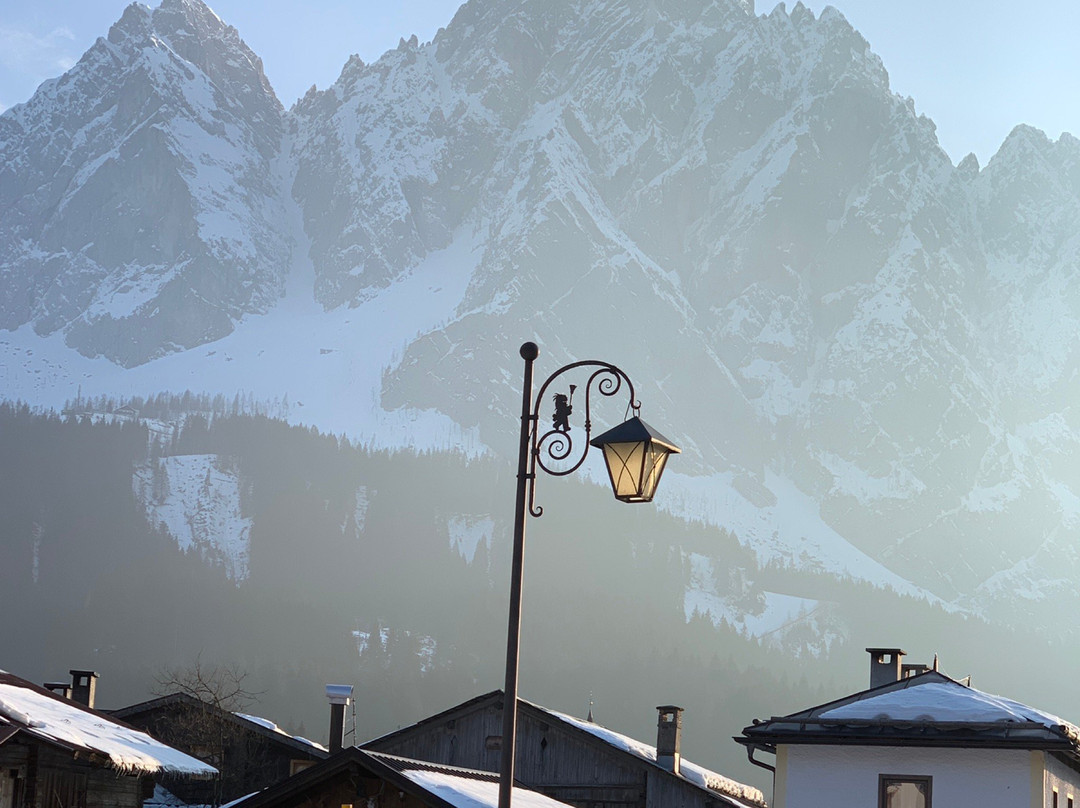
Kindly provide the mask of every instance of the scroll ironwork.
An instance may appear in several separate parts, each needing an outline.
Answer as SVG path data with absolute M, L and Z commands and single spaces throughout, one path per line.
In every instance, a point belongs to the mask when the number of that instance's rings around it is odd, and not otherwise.
M 535 505 L 535 489 L 537 468 L 553 476 L 566 476 L 577 470 L 584 462 L 588 453 L 591 430 L 591 405 L 594 392 L 608 398 L 618 395 L 625 385 L 628 395 L 628 408 L 636 413 L 640 408 L 632 382 L 624 371 L 612 364 L 593 360 L 584 360 L 566 365 L 554 372 L 541 386 L 536 395 L 530 416 L 530 444 L 528 477 L 528 510 L 533 517 L 542 517 L 543 507 Z M 571 404 L 576 385 L 570 385 L 571 395 L 555 394 L 555 414 L 552 427 L 540 433 L 540 410 L 546 394 L 556 380 L 568 373 L 581 368 L 593 368 L 585 384 L 584 439 L 579 452 L 576 448 L 568 418 L 572 409 Z M 551 466 L 564 461 L 569 461 L 569 467 Z

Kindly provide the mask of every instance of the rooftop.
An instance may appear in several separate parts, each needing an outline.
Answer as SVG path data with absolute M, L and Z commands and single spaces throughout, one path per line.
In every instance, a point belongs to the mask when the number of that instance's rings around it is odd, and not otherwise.
M 215 768 L 162 743 L 143 732 L 136 730 L 75 702 L 63 698 L 9 673 L 0 672 L 0 745 L 22 734 L 65 748 L 86 753 L 90 758 L 99 757 L 105 765 L 124 773 L 167 773 L 201 777 L 212 777 L 218 774 Z
M 804 711 L 753 723 L 736 740 L 746 745 L 771 748 L 780 743 L 807 744 L 813 743 L 883 745 L 962 746 L 1062 750 L 1080 760 L 1080 729 L 1059 717 L 1013 700 L 980 691 L 936 671 L 927 672 L 864 691 Z

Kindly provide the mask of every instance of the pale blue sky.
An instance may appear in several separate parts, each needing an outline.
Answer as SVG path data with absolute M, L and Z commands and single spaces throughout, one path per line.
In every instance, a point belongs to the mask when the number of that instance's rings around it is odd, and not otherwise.
M 883 59 L 895 92 L 915 98 L 916 110 L 936 121 L 940 142 L 955 162 L 973 150 L 984 166 L 1014 125 L 1027 122 L 1056 139 L 1064 129 L 1080 136 L 1080 107 L 1075 99 L 1080 80 L 1080 51 L 1075 43 L 1080 27 L 1080 3 L 1052 0 L 1027 5 L 997 0 L 975 4 L 967 0 L 837 0 L 833 1 Z M 414 32 L 424 42 L 451 19 L 460 0 L 307 0 L 303 3 L 281 0 L 209 0 L 211 6 L 263 59 L 266 71 L 282 102 L 289 105 L 313 83 L 323 88 L 332 83 L 351 52 L 370 62 Z M 0 109 L 27 100 L 42 80 L 61 74 L 120 16 L 128 0 L 0 0 Z M 818 14 L 827 3 L 812 0 L 806 4 Z M 758 1 L 758 14 L 770 11 L 774 4 Z

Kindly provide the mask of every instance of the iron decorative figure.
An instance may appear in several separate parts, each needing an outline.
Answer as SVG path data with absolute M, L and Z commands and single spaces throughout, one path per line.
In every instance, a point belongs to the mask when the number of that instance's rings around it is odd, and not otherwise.
M 570 385 L 570 394 L 568 398 L 565 394 L 557 393 L 553 396 L 555 409 L 552 419 L 554 429 L 564 432 L 568 432 L 570 428 L 569 421 L 569 416 L 573 413 L 572 403 L 573 395 L 577 385 Z
M 520 347 L 520 355 L 525 361 L 519 446 L 513 554 L 508 627 L 499 795 L 499 808 L 510 808 L 514 773 L 523 556 L 526 514 L 539 518 L 544 510 L 535 504 L 535 487 L 538 468 L 553 476 L 567 476 L 582 466 L 592 445 L 603 451 L 616 498 L 626 502 L 647 502 L 651 500 L 669 455 L 681 450 L 637 417 L 640 407 L 631 380 L 621 369 L 609 363 L 591 360 L 570 363 L 555 371 L 540 387 L 534 400 L 532 396 L 534 362 L 539 352 L 536 343 L 526 342 Z M 571 432 L 572 399 L 578 385 L 570 385 L 570 394 L 555 393 L 551 428 L 541 434 L 539 409 L 554 381 L 573 371 L 586 372 L 583 439 L 576 448 Z M 635 417 L 592 440 L 591 405 L 594 392 L 606 397 L 617 396 L 624 388 Z

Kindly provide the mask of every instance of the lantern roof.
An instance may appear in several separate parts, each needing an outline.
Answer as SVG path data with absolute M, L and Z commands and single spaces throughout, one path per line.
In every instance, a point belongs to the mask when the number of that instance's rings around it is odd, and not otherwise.
M 670 453 L 681 453 L 680 449 L 673 443 L 637 416 L 630 419 L 616 426 L 591 440 L 590 445 L 602 448 L 605 444 L 618 443 L 629 443 L 650 441 L 661 446 Z

